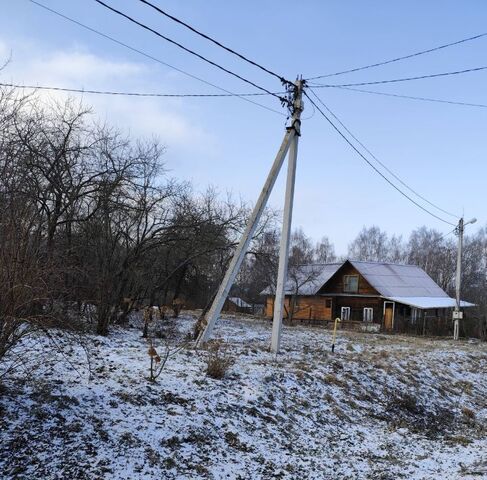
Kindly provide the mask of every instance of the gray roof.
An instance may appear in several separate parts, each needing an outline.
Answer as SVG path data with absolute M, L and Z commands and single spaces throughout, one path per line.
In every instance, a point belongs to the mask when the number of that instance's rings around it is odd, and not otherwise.
M 399 264 L 358 261 L 349 261 L 353 266 L 381 296 L 387 299 L 422 309 L 443 308 L 454 308 L 455 300 L 448 296 L 433 280 L 427 273 L 418 266 Z M 346 262 L 339 263 L 306 265 L 301 266 L 287 279 L 285 291 L 286 294 L 295 294 L 298 286 L 298 295 L 315 295 L 333 276 Z M 274 294 L 274 287 L 267 287 L 261 294 L 270 295 Z M 474 307 L 472 303 L 461 301 L 461 307 Z
M 415 297 L 450 298 L 419 266 L 387 263 L 355 261 L 349 261 L 357 270 L 382 297 Z M 341 263 L 302 265 L 294 274 L 288 275 L 285 290 L 286 294 L 296 294 L 296 286 L 298 295 L 315 295 L 346 262 Z M 266 295 L 274 294 L 274 287 L 267 287 L 261 294 Z
M 296 294 L 296 288 L 299 295 L 315 295 L 321 287 L 330 279 L 343 264 L 343 262 L 339 263 L 303 265 L 300 266 L 292 272 L 288 273 L 288 277 L 285 286 L 285 294 Z M 275 286 L 270 286 L 261 292 L 262 295 L 274 294 L 275 290 Z
M 385 297 L 444 297 L 448 298 L 448 296 L 431 278 L 427 273 L 418 266 L 386 263 L 368 262 L 352 261 L 350 262 L 379 294 Z
M 456 303 L 455 299 L 448 297 L 388 297 L 387 300 L 391 300 L 406 305 L 422 309 L 450 308 L 455 307 Z M 460 307 L 474 307 L 476 304 L 464 301 L 460 301 Z
M 251 308 L 251 305 L 239 297 L 228 297 L 228 300 L 233 303 L 237 306 L 243 308 Z

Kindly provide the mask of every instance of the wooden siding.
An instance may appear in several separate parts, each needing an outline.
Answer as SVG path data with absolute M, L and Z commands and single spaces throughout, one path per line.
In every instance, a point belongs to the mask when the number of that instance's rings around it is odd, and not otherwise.
M 383 315 L 383 301 L 381 298 L 373 297 L 340 296 L 336 297 L 334 297 L 334 308 L 333 317 L 341 317 L 341 307 L 350 307 L 350 320 L 357 321 L 363 321 L 363 308 L 373 308 L 373 323 L 381 323 Z
M 333 302 L 331 298 L 320 296 L 298 296 L 294 310 L 293 319 L 300 320 L 332 320 Z M 270 318 L 273 317 L 274 300 L 274 296 L 267 296 L 266 301 L 265 316 Z M 284 304 L 284 318 L 288 317 L 289 306 L 290 302 L 290 296 L 286 296 Z M 332 303 L 332 307 L 327 309 L 326 305 L 327 301 Z
M 226 312 L 235 313 L 240 311 L 235 303 L 232 302 L 227 299 L 224 304 L 222 311 Z
M 338 294 L 349 293 L 344 291 L 343 279 L 345 275 L 357 275 L 359 278 L 357 294 L 364 295 L 380 295 L 355 268 L 350 263 L 346 262 L 333 276 L 324 287 L 320 289 L 319 294 Z

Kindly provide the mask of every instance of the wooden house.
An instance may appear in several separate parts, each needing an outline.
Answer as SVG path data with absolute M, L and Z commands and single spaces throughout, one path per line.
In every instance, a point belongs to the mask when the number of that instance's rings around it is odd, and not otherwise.
M 455 300 L 451 298 L 420 268 L 414 265 L 353 261 L 348 260 L 344 262 L 315 265 L 304 265 L 288 275 L 285 291 L 285 319 L 296 320 L 313 323 L 321 323 L 340 318 L 345 326 L 353 326 L 366 329 L 442 335 L 449 333 L 452 323 L 452 310 L 455 305 Z M 266 317 L 272 317 L 274 308 L 274 289 L 269 287 L 262 292 L 266 297 Z M 468 307 L 474 304 L 462 302 L 461 307 Z

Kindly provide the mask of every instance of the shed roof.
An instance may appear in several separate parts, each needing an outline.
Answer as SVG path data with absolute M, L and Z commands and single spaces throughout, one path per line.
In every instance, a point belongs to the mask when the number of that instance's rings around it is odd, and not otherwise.
M 228 297 L 228 300 L 233 303 L 239 307 L 244 308 L 251 308 L 251 305 L 239 297 Z

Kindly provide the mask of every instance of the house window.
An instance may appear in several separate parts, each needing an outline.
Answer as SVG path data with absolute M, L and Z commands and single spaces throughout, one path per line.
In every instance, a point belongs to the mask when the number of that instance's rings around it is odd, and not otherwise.
M 343 291 L 346 293 L 357 293 L 358 291 L 358 285 L 359 279 L 358 275 L 346 275 L 344 276 L 343 285 Z
M 411 323 L 414 324 L 417 322 L 419 316 L 418 313 L 419 313 L 417 308 L 412 308 L 411 311 Z
M 325 302 L 325 308 L 331 308 L 332 306 L 332 300 L 330 299 L 326 299 Z
M 363 310 L 363 321 L 368 322 L 372 322 L 373 320 L 373 308 L 367 307 L 366 306 Z
M 350 320 L 350 307 L 341 307 L 341 320 L 343 321 Z

